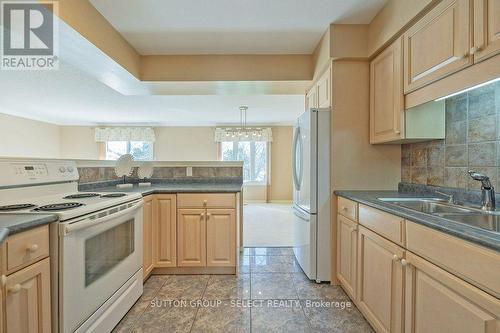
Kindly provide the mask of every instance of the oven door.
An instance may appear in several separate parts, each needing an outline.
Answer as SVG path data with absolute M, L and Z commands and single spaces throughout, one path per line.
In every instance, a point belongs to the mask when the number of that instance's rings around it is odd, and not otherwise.
M 128 280 L 142 267 L 142 238 L 143 200 L 136 201 L 116 206 L 106 210 L 98 212 L 74 222 L 60 224 L 60 257 L 59 306 L 62 322 L 63 332 L 72 332 L 83 323 Z

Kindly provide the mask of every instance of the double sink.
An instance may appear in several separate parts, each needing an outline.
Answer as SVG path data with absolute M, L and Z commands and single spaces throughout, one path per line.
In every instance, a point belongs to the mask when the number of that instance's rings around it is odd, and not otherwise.
M 438 198 L 378 198 L 378 200 L 430 215 L 437 216 L 450 220 L 476 227 L 490 231 L 496 232 L 500 232 L 500 211 L 484 211 L 478 208 L 449 203 L 448 201 Z

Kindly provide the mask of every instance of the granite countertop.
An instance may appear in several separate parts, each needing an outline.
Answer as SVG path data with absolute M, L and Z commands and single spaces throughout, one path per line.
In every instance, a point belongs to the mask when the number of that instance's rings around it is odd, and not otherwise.
M 500 252 L 500 233 L 485 230 L 457 222 L 448 220 L 441 217 L 418 212 L 413 210 L 378 200 L 381 197 L 397 198 L 420 197 L 425 197 L 425 196 L 413 194 L 403 194 L 396 191 L 335 191 L 336 196 L 337 195 L 357 202 L 392 214 L 440 231 L 489 248 Z
M 53 214 L 41 214 L 19 213 L 0 213 L 0 243 L 2 242 L 10 235 L 25 231 L 39 226 L 54 222 L 58 220 L 57 216 Z
M 113 192 L 140 193 L 144 196 L 153 194 L 172 193 L 230 193 L 241 192 L 242 188 L 242 183 L 212 183 L 214 182 L 206 183 L 197 182 L 195 183 L 169 183 L 153 184 L 148 187 L 141 187 L 135 184 L 132 188 L 119 189 L 115 186 L 102 187 L 91 189 L 87 189 L 84 191 Z

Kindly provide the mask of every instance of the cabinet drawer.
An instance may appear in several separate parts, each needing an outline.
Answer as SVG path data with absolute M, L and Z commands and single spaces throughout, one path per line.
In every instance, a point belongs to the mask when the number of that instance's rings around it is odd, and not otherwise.
M 48 256 L 49 254 L 49 230 L 47 225 L 14 235 L 8 238 L 6 243 L 7 259 L 7 274 L 26 266 Z
M 400 245 L 404 246 L 405 242 L 405 231 L 404 227 L 405 223 L 404 219 L 364 205 L 359 205 L 359 223 L 363 225 L 382 236 Z
M 443 233 L 421 225 L 409 221 L 406 223 L 407 233 L 407 248 L 418 255 L 423 257 L 446 270 L 451 272 L 457 275 L 483 290 L 500 298 L 500 254 L 466 241 Z
M 343 216 L 353 221 L 358 221 L 358 205 L 356 202 L 346 199 L 342 197 L 338 197 L 338 213 Z
M 208 194 L 204 193 L 191 193 L 187 194 L 177 194 L 177 206 L 180 208 L 186 207 L 190 208 L 197 207 L 224 208 L 235 208 L 235 202 L 236 202 L 234 193 L 212 193 Z

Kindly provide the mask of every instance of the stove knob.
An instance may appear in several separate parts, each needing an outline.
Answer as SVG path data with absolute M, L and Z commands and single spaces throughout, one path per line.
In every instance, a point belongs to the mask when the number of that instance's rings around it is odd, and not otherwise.
M 59 168 L 59 170 L 62 174 L 63 173 L 66 171 L 66 168 L 62 166 Z

